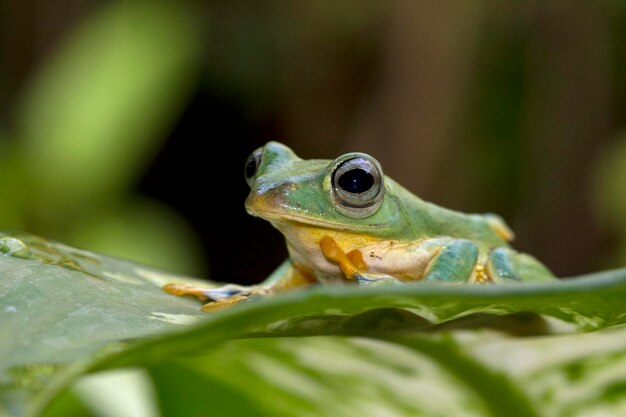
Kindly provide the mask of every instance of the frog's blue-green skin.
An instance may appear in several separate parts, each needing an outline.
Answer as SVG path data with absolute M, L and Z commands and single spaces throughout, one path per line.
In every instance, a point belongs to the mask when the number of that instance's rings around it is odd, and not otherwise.
M 246 176 L 251 189 L 245 204 L 248 212 L 271 222 L 285 236 L 290 258 L 269 278 L 258 286 L 250 287 L 228 286 L 203 292 L 196 288 L 169 288 L 170 293 L 202 295 L 207 299 L 219 302 L 207 304 L 206 308 L 238 301 L 251 294 L 266 294 L 317 282 L 324 284 L 357 283 L 361 285 L 394 285 L 409 281 L 425 281 L 451 283 L 494 283 L 554 280 L 553 274 L 532 256 L 511 249 L 508 242 L 514 237 L 503 221 L 496 215 L 465 214 L 440 207 L 422 200 L 382 173 L 382 169 L 375 159 L 366 154 L 350 153 L 333 160 L 302 160 L 288 147 L 276 142 L 269 142 L 251 155 L 246 166 Z M 349 180 L 356 180 L 356 189 L 351 188 Z

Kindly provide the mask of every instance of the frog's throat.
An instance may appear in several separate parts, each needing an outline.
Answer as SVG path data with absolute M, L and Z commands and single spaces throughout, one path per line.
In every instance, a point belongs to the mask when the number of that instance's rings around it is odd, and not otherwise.
M 283 212 L 275 212 L 266 210 L 248 209 L 248 213 L 253 216 L 262 218 L 270 222 L 275 225 L 289 224 L 311 226 L 320 227 L 318 228 L 342 231 L 352 231 L 365 232 L 375 230 L 382 230 L 388 228 L 388 226 L 384 224 L 367 224 L 363 225 L 349 224 L 345 224 L 322 220 L 305 216 L 292 214 Z

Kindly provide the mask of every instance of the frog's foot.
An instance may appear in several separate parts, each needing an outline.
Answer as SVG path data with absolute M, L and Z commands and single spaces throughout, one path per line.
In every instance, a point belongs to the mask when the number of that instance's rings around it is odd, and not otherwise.
M 181 296 L 187 296 L 187 295 L 195 297 L 201 301 L 215 301 L 232 297 L 243 292 L 249 291 L 251 289 L 246 287 L 230 284 L 219 287 L 209 288 L 201 287 L 189 284 L 166 284 L 161 288 L 172 295 Z
M 202 307 L 202 311 L 217 311 L 244 301 L 247 301 L 269 295 L 273 292 L 268 288 L 260 286 L 248 286 L 248 287 L 233 285 L 231 284 L 208 291 L 209 296 L 213 301 L 209 302 Z
M 395 285 L 402 284 L 401 281 L 391 276 L 383 274 L 371 273 L 367 271 L 367 267 L 359 250 L 355 250 L 346 254 L 337 244 L 333 238 L 329 236 L 324 236 L 319 243 L 322 252 L 327 259 L 331 261 L 336 262 L 347 279 L 351 280 L 355 280 L 361 285 L 375 286 L 390 285 Z
M 533 257 L 527 254 L 517 252 L 509 248 L 503 247 L 491 250 L 486 266 L 485 271 L 492 280 L 498 283 L 528 281 L 551 281 L 555 279 L 554 275 L 542 264 Z
M 195 297 L 201 301 L 207 302 L 202 308 L 203 311 L 216 311 L 248 299 L 269 294 L 269 289 L 257 286 L 249 286 L 249 287 L 230 284 L 219 287 L 211 288 L 205 288 L 187 284 L 167 284 L 162 287 L 168 293 L 178 296 L 184 296 L 189 295 Z
M 250 299 L 251 294 L 239 293 L 226 298 L 218 299 L 214 301 L 209 302 L 205 304 L 201 307 L 202 311 L 209 312 L 218 311 L 229 307 L 239 303 Z

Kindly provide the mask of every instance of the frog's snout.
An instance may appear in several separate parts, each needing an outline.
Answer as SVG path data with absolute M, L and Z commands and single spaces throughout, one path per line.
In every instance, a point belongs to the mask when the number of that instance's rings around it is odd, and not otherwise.
M 251 191 L 246 200 L 245 205 L 247 211 L 250 215 L 263 217 L 261 213 L 266 212 L 276 212 L 277 210 L 283 210 L 288 208 L 290 204 L 289 194 L 299 189 L 298 184 L 291 182 L 284 182 L 286 183 L 276 184 L 271 186 L 267 186 L 262 184 Z

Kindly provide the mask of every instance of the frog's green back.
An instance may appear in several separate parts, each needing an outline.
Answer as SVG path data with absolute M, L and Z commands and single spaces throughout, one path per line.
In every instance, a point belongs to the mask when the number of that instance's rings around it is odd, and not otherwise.
M 412 240 L 440 236 L 471 240 L 484 250 L 491 247 L 508 246 L 506 237 L 507 227 L 496 215 L 467 214 L 441 207 L 423 200 L 410 192 L 387 176 L 386 181 L 387 197 L 391 199 L 398 199 L 401 203 L 401 209 L 407 229 L 404 238 Z M 498 232 L 498 221 L 503 232 Z

